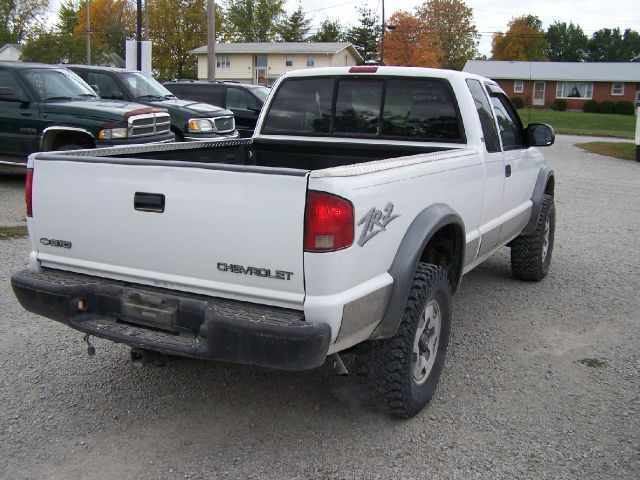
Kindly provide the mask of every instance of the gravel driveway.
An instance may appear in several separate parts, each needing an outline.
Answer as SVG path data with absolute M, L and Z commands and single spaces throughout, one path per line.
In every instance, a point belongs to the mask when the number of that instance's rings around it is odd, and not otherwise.
M 0 242 L 0 478 L 183 479 L 235 478 L 312 479 L 515 479 L 640 479 L 640 164 L 585 153 L 572 146 L 576 138 L 558 137 L 556 145 L 544 151 L 557 176 L 556 197 L 558 224 L 553 262 L 549 276 L 538 285 L 511 280 L 507 248 L 465 277 L 454 301 L 455 316 L 446 367 L 435 399 L 418 417 L 400 422 L 362 409 L 354 399 L 353 378 L 337 377 L 326 367 L 309 372 L 293 373 L 175 358 L 165 368 L 138 368 L 129 362 L 127 347 L 95 339 L 97 355 L 89 359 L 80 333 L 23 311 L 13 296 L 9 284 L 10 273 L 25 266 L 29 244 L 24 237 Z M 0 225 L 22 225 L 22 182 L 0 177 Z

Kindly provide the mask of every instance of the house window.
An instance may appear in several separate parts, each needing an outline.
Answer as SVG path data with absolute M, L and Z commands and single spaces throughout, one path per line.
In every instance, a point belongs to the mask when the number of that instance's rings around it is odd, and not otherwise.
M 635 102 L 636 104 L 640 103 L 640 90 L 638 90 L 637 92 L 636 90 L 635 97 Z
M 315 63 L 314 57 L 315 56 L 309 55 L 307 57 L 307 67 L 313 67 Z
M 523 81 L 521 80 L 515 80 L 514 83 L 514 93 L 523 93 Z
M 611 91 L 611 95 L 614 96 L 620 96 L 624 95 L 624 83 L 612 83 Z
M 294 66 L 293 65 L 293 56 L 289 55 L 287 57 L 286 55 L 285 66 L 290 67 Z
M 216 68 L 230 68 L 230 57 L 225 55 L 224 56 L 216 55 Z
M 561 98 L 570 99 L 574 98 L 579 99 L 592 99 L 593 93 L 593 83 L 587 82 L 558 82 L 556 89 L 556 98 Z

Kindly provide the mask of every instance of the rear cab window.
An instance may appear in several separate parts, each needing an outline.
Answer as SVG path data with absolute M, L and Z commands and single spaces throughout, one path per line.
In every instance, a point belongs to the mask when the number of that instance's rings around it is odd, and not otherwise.
M 446 80 L 425 78 L 420 79 L 397 77 L 332 77 L 294 78 L 283 81 L 265 118 L 262 133 L 269 134 L 335 136 L 392 139 L 409 139 L 417 141 L 464 143 L 465 139 L 458 107 L 451 88 Z

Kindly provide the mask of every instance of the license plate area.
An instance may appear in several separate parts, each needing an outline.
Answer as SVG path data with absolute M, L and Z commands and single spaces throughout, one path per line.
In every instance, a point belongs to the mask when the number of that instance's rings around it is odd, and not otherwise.
M 137 292 L 124 295 L 121 299 L 122 312 L 124 317 L 124 321 L 128 323 L 137 324 L 168 331 L 176 332 L 177 302 L 154 295 L 144 294 Z

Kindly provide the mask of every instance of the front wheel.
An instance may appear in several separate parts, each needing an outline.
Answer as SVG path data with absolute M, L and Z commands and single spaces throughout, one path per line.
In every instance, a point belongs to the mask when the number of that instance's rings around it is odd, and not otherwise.
M 545 194 L 543 200 L 535 231 L 531 234 L 517 236 L 511 243 L 511 267 L 514 277 L 521 280 L 534 281 L 541 281 L 548 274 L 554 244 L 555 224 L 555 209 L 553 197 Z
M 371 406 L 398 417 L 407 418 L 415 416 L 433 397 L 443 368 L 448 342 L 452 312 L 450 283 L 444 269 L 435 265 L 419 263 L 413 277 L 412 284 L 401 323 L 394 337 L 384 340 L 366 342 L 360 347 L 357 357 L 357 374 L 364 400 Z

